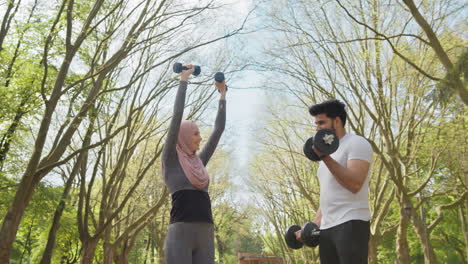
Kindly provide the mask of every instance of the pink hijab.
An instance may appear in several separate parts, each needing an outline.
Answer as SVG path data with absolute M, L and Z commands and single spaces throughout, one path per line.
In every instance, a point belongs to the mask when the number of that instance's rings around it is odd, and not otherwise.
M 202 162 L 196 153 L 196 149 L 191 148 L 192 137 L 195 133 L 199 131 L 197 125 L 192 121 L 186 120 L 182 120 L 178 136 L 178 140 L 176 148 L 177 153 L 179 162 L 185 174 L 192 185 L 198 189 L 202 189 L 208 185 L 209 181 L 209 176 Z

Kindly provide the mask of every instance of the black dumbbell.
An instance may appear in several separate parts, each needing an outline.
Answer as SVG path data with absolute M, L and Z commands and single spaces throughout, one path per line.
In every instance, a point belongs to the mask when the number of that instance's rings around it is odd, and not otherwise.
M 289 248 L 294 249 L 298 249 L 302 248 L 304 244 L 309 247 L 316 247 L 319 243 L 320 230 L 316 224 L 312 222 L 309 222 L 304 225 L 302 229 L 297 225 L 293 225 L 288 228 L 285 234 L 285 240 Z M 301 237 L 304 242 L 299 241 L 296 239 L 295 232 L 299 231 L 301 229 Z
M 317 132 L 315 136 L 308 139 L 304 145 L 303 150 L 306 157 L 313 161 L 319 161 L 325 156 L 327 156 L 333 153 L 338 149 L 339 145 L 339 140 L 333 130 L 329 129 L 322 129 Z M 320 152 L 324 154 L 320 157 L 313 151 L 312 146 L 314 146 Z
M 309 247 L 315 247 L 319 244 L 320 230 L 318 226 L 315 223 L 311 222 L 307 222 L 303 227 L 301 233 L 301 237 L 304 242 L 305 245 Z
M 287 230 L 284 237 L 285 237 L 286 244 L 287 244 L 289 248 L 294 249 L 299 249 L 303 247 L 303 243 L 297 240 L 295 234 L 297 231 L 301 230 L 301 227 L 297 225 L 291 225 Z
M 190 68 L 186 68 L 188 67 L 182 65 L 182 63 L 176 62 L 173 66 L 173 70 L 175 73 L 179 73 L 183 71 L 181 70 L 187 70 Z M 194 67 L 195 69 L 193 73 L 194 76 L 198 76 L 201 72 L 201 70 L 200 66 L 196 65 Z
M 225 79 L 224 73 L 222 72 L 217 72 L 214 76 L 215 81 L 220 83 L 224 81 Z M 226 84 L 226 91 L 228 90 L 228 86 Z M 219 93 L 219 90 L 218 91 Z

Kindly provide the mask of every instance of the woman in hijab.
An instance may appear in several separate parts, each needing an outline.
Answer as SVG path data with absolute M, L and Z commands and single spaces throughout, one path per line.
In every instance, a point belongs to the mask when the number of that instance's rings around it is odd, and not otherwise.
M 170 215 L 170 223 L 165 243 L 165 256 L 167 264 L 214 264 L 214 229 L 210 198 L 208 192 L 209 176 L 205 167 L 214 152 L 225 127 L 226 113 L 226 88 L 225 81 L 215 84 L 220 94 L 218 111 L 213 132 L 202 150 L 197 153 L 202 139 L 197 125 L 192 121 L 182 119 L 189 76 L 195 71 L 193 65 L 185 65 L 189 69 L 181 71 L 181 78 L 175 101 L 174 110 L 162 156 L 162 170 L 165 182 L 171 194 L 172 200 L 172 207 Z

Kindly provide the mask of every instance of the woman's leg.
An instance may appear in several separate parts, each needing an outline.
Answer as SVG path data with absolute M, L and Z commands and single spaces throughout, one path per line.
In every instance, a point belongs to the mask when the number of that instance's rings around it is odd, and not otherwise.
M 197 230 L 195 235 L 197 239 L 196 240 L 195 247 L 193 253 L 193 264 L 214 264 L 214 228 L 213 224 L 207 223 L 194 223 L 193 230 Z
M 187 223 L 177 222 L 179 223 L 170 224 L 169 226 L 167 235 L 165 243 L 165 256 L 166 264 L 192 264 L 192 236 L 190 228 Z

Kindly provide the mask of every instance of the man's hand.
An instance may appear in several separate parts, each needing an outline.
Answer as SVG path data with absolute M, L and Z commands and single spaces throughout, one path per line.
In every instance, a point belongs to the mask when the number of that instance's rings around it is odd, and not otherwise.
M 302 239 L 301 234 L 302 230 L 299 230 L 295 232 L 296 240 L 297 240 L 303 243 L 304 241 Z
M 324 155 L 324 154 L 319 151 L 314 147 L 316 146 L 312 146 L 312 150 L 316 153 L 318 157 L 322 158 Z

